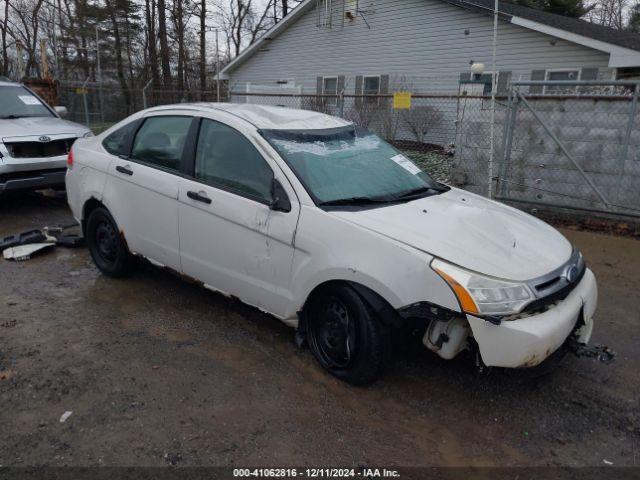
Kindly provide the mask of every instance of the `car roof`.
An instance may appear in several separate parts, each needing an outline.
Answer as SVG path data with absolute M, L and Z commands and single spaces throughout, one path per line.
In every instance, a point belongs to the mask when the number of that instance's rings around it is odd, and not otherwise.
M 19 83 L 8 81 L 4 81 L 0 80 L 0 86 L 21 86 L 21 84 Z
M 322 113 L 306 110 L 286 108 L 277 106 L 233 103 L 185 103 L 151 108 L 146 112 L 180 109 L 197 110 L 202 112 L 221 111 L 228 113 L 244 120 L 259 129 L 290 130 L 327 129 L 348 126 L 352 123 L 343 119 Z

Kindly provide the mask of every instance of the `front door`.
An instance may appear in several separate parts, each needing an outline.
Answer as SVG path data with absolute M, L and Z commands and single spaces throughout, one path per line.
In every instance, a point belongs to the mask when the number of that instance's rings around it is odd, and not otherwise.
M 283 314 L 290 299 L 290 273 L 293 254 L 293 241 L 300 205 L 290 191 L 291 211 L 283 212 L 271 210 L 271 187 L 275 172 L 250 140 L 237 130 L 225 124 L 203 118 L 198 138 L 192 178 L 182 180 L 179 196 L 180 236 L 181 262 L 185 273 L 204 282 L 208 287 L 236 297 L 245 302 L 279 316 Z M 278 169 L 280 182 L 285 181 Z
M 131 251 L 143 255 L 153 262 L 180 271 L 178 220 L 178 198 L 180 178 L 177 174 L 180 172 L 185 142 L 193 117 L 175 115 L 165 116 L 152 116 L 145 119 L 135 135 L 130 154 L 116 157 L 110 166 L 110 172 L 105 189 L 105 199 Z

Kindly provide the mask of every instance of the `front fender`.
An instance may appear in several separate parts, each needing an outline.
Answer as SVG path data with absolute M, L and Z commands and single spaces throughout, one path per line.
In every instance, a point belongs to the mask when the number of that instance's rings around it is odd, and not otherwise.
M 303 206 L 296 236 L 296 248 L 292 270 L 292 295 L 295 300 L 291 315 L 300 310 L 313 290 L 318 286 L 332 280 L 346 281 L 362 285 L 379 295 L 395 310 L 419 302 L 427 301 L 454 311 L 461 311 L 458 302 L 449 287 L 429 266 L 432 256 L 370 230 L 365 229 L 314 207 Z

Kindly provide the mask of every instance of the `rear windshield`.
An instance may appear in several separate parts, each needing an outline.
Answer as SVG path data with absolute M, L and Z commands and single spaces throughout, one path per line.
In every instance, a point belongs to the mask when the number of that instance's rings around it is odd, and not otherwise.
M 35 96 L 28 90 L 21 86 L 0 86 L 0 118 L 5 119 L 28 117 L 50 117 L 54 116 L 51 111 L 44 105 L 40 99 Z

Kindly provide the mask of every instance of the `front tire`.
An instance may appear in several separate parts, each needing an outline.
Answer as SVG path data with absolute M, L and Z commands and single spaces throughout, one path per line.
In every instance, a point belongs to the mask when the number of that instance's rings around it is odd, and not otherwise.
M 108 276 L 116 278 L 130 276 L 136 266 L 136 258 L 128 250 L 115 221 L 107 209 L 103 207 L 99 207 L 91 212 L 87 220 L 86 229 L 86 238 L 90 253 L 94 262 L 101 272 Z
M 335 377 L 355 385 L 363 385 L 371 383 L 380 377 L 388 360 L 390 345 L 386 329 L 357 292 L 347 285 L 336 284 L 325 287 L 313 296 L 306 310 L 307 322 L 307 338 L 311 351 L 322 367 Z

